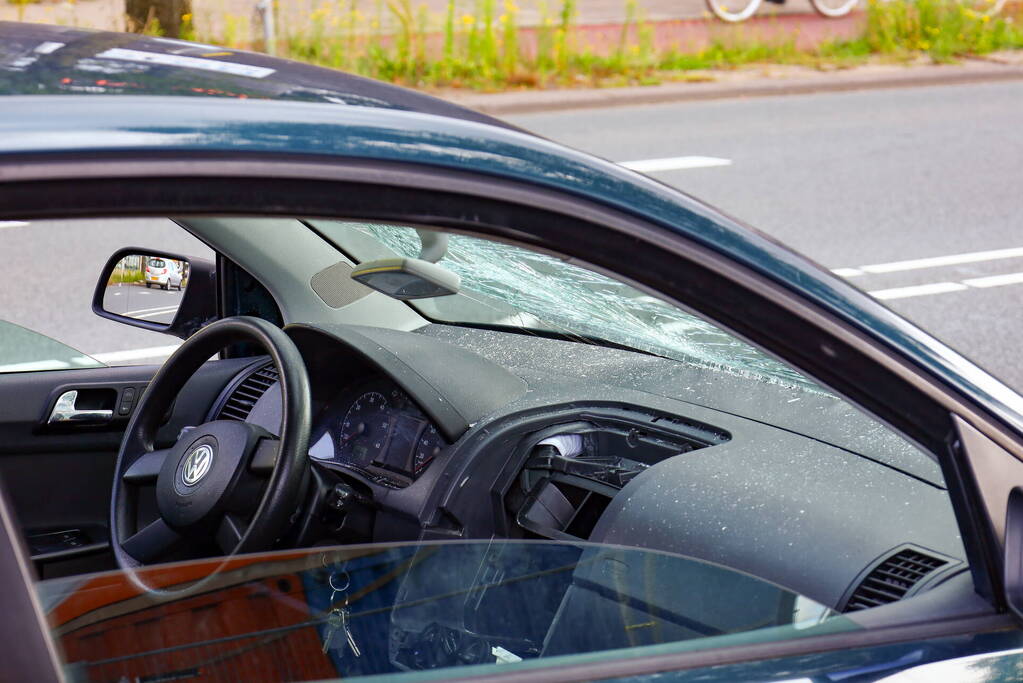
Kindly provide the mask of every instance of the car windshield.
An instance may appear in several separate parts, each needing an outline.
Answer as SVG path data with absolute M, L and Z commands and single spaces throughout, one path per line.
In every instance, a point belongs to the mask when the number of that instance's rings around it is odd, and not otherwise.
M 779 586 L 714 564 L 673 554 L 580 542 L 523 541 L 441 542 L 347 546 L 180 563 L 129 573 L 113 572 L 38 583 L 40 600 L 70 666 L 85 680 L 308 680 L 477 666 L 465 674 L 494 673 L 488 668 L 498 664 L 504 673 L 538 666 L 615 658 L 623 647 L 636 656 L 772 641 L 859 629 L 853 621 Z
M 586 342 L 605 342 L 766 381 L 782 383 L 824 393 L 824 389 L 801 374 L 711 324 L 624 283 L 583 268 L 556 257 L 497 242 L 454 234 L 439 264 L 461 278 L 461 288 L 457 295 L 408 302 L 421 314 L 435 321 L 555 333 Z M 313 221 L 313 225 L 357 263 L 384 258 L 415 258 L 420 254 L 421 242 L 416 228 L 359 222 Z
M 149 267 L 153 267 L 160 268 L 165 267 L 165 262 L 161 259 L 153 258 L 148 261 Z

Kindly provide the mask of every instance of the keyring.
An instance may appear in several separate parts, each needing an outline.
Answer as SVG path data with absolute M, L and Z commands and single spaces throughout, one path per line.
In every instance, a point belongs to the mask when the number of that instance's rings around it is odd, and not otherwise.
M 341 572 L 345 578 L 344 586 L 339 586 L 335 585 L 335 574 L 330 574 L 328 581 L 329 587 L 336 592 L 343 592 L 347 590 L 351 582 L 350 575 L 346 570 Z

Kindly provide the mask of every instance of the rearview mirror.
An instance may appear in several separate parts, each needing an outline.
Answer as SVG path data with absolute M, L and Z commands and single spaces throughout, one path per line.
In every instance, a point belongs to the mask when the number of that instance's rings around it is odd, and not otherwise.
M 216 316 L 215 267 L 211 261 L 139 248 L 126 248 L 118 251 L 111 257 L 98 282 L 93 302 L 93 309 L 98 315 L 127 324 L 186 338 Z
M 458 274 L 447 270 L 436 263 L 445 255 L 449 240 L 448 234 L 424 230 L 417 230 L 421 243 L 421 252 L 418 258 L 392 258 L 364 262 L 353 269 L 350 274 L 351 278 L 394 299 L 405 300 L 431 298 L 453 295 L 459 293 L 460 279 Z

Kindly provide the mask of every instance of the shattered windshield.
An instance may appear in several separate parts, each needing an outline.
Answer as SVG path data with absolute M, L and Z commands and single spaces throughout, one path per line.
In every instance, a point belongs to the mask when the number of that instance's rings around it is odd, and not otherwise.
M 461 277 L 461 291 L 456 295 L 408 302 L 424 316 L 439 322 L 495 326 L 556 333 L 582 341 L 601 341 L 762 380 L 824 391 L 812 381 L 713 325 L 626 284 L 558 258 L 501 243 L 457 234 L 451 235 L 447 253 L 438 263 Z M 411 227 L 356 222 L 316 221 L 312 223 L 357 262 L 394 257 L 416 258 L 422 246 L 417 231 Z

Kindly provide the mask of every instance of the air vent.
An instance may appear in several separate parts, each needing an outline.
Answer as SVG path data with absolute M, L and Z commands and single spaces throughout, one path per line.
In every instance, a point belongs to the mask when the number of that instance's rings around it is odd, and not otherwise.
M 258 400 L 272 385 L 278 381 L 279 375 L 273 363 L 268 363 L 248 375 L 231 393 L 217 415 L 217 419 L 244 421 L 248 416 Z
M 871 608 L 900 600 L 926 576 L 948 563 L 947 561 L 913 549 L 904 549 L 887 558 L 869 572 L 850 597 L 843 611 L 848 612 Z

